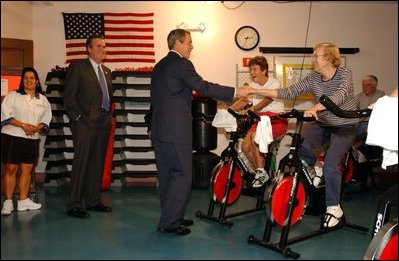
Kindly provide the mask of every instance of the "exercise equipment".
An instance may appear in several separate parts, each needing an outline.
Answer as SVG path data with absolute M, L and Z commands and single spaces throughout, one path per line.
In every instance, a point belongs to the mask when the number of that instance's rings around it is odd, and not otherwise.
M 320 218 L 320 225 L 319 229 L 291 238 L 289 236 L 291 227 L 300 220 L 304 212 L 303 209 L 308 207 L 305 198 L 313 198 L 313 202 L 308 200 L 308 205 L 314 205 L 317 198 L 315 195 L 325 194 L 319 192 L 323 189 L 323 186 L 315 188 L 312 181 L 315 175 L 312 170 L 312 167 L 307 166 L 306 162 L 301 159 L 299 154 L 303 139 L 301 135 L 302 126 L 305 121 L 314 121 L 315 117 L 304 117 L 302 112 L 292 109 L 289 113 L 279 114 L 280 117 L 296 119 L 296 128 L 294 134 L 286 134 L 292 136 L 292 142 L 288 153 L 279 163 L 277 184 L 274 186 L 285 186 L 280 195 L 281 199 L 275 202 L 275 206 L 273 199 L 279 191 L 271 194 L 271 205 L 268 211 L 266 211 L 266 223 L 262 239 L 258 239 L 254 235 L 250 234 L 247 239 L 247 243 L 254 243 L 282 254 L 283 256 L 297 259 L 300 257 L 300 253 L 292 251 L 288 246 L 295 243 L 308 239 L 345 227 L 351 228 L 366 233 L 369 229 L 357 225 L 346 222 L 345 216 L 338 225 L 332 228 L 325 228 L 323 225 L 323 217 Z M 281 227 L 280 241 L 273 243 L 271 240 L 272 228 L 278 225 Z
M 196 217 L 207 219 L 229 227 L 230 228 L 234 223 L 226 219 L 254 212 L 264 210 L 264 198 L 268 182 L 259 188 L 253 188 L 251 185 L 255 175 L 252 171 L 249 160 L 240 151 L 239 141 L 246 136 L 247 132 L 255 122 L 260 120 L 259 116 L 249 110 L 247 115 L 240 115 L 228 108 L 228 112 L 236 118 L 237 122 L 237 130 L 230 132 L 229 144 L 221 155 L 220 161 L 212 170 L 210 183 L 211 197 L 207 213 L 199 211 L 195 213 Z M 247 210 L 226 214 L 227 207 L 231 205 L 237 201 L 240 195 L 256 197 L 256 202 L 254 208 Z M 277 139 L 269 145 L 269 151 L 266 155 L 265 168 L 271 178 L 274 177 L 275 165 L 275 160 L 281 139 Z M 216 204 L 220 205 L 219 216 L 214 216 L 214 212 Z M 273 116 L 269 118 L 273 121 Z
M 398 205 L 398 184 L 394 184 L 390 189 L 380 195 L 379 198 L 377 209 L 372 232 L 371 241 L 367 249 L 363 259 L 366 260 L 398 260 L 398 219 L 390 219 L 391 208 L 395 206 L 397 209 Z
M 398 222 L 397 217 L 392 220 L 389 219 L 392 206 L 398 206 L 398 184 L 395 184 L 387 191 L 380 195 L 372 232 L 371 241 L 364 257 L 364 259 L 371 260 L 398 260 Z M 343 111 L 337 106 L 326 96 L 322 96 L 319 101 L 329 110 L 340 117 L 351 118 L 370 116 L 372 109 L 366 109 L 355 111 Z M 397 174 L 397 163 L 395 166 L 391 166 L 393 170 L 396 166 L 396 172 Z
M 208 97 L 205 97 L 197 93 L 193 94 L 192 106 L 193 124 L 192 128 L 193 140 L 193 148 L 196 152 L 193 155 L 193 166 L 192 187 L 197 188 L 209 188 L 210 173 L 212 169 L 219 161 L 219 156 L 209 150 L 215 150 L 217 146 L 217 129 L 211 125 L 217 110 L 217 101 Z

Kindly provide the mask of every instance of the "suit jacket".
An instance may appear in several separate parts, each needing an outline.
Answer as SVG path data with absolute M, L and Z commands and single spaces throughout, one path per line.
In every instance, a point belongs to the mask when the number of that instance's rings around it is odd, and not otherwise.
M 75 121 L 81 118 L 90 128 L 98 128 L 105 127 L 109 123 L 106 116 L 101 109 L 102 99 L 102 93 L 100 84 L 96 73 L 89 59 L 87 59 L 71 63 L 68 69 L 65 81 L 65 89 L 63 95 L 64 105 L 65 109 L 68 114 L 71 121 Z M 111 70 L 105 66 L 101 64 L 108 88 L 109 96 L 112 103 L 112 95 L 113 91 L 112 84 Z
M 235 88 L 212 83 L 204 80 L 197 73 L 192 63 L 188 59 L 180 57 L 176 52 L 169 52 L 168 55 L 158 62 L 154 67 L 151 78 L 151 100 L 153 108 L 151 123 L 152 139 L 158 141 L 185 144 L 192 144 L 192 115 L 191 111 L 192 97 L 192 91 L 194 90 L 203 95 L 208 97 L 226 101 L 232 101 L 234 97 Z

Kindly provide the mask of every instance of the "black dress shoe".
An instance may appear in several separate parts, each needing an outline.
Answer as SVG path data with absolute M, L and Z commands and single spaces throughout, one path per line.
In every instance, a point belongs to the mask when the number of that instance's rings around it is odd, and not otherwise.
M 88 218 L 90 216 L 88 212 L 86 212 L 83 208 L 79 207 L 75 207 L 75 208 L 67 210 L 67 215 L 77 218 Z
M 158 231 L 165 234 L 172 234 L 181 236 L 189 234 L 191 231 L 191 230 L 185 227 L 179 226 L 180 227 L 170 229 L 158 228 Z
M 194 221 L 190 219 L 179 219 L 180 225 L 185 227 L 192 226 L 194 223 Z
M 90 211 L 106 212 L 110 212 L 112 211 L 112 207 L 106 206 L 104 204 L 100 203 L 94 206 L 88 207 L 86 209 Z

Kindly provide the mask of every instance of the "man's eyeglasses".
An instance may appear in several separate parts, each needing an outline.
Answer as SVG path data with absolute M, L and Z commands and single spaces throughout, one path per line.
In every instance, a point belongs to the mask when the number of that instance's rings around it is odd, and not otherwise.
M 314 54 L 310 57 L 315 58 L 320 57 L 321 55 L 321 57 L 326 55 L 322 54 L 318 54 L 320 55 Z

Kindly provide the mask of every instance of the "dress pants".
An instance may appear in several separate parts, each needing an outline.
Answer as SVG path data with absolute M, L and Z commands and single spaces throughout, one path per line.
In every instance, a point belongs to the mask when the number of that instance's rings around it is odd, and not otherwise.
M 158 227 L 165 229 L 171 229 L 179 226 L 179 219 L 183 218 L 186 206 L 190 195 L 192 179 L 192 144 L 180 144 L 154 141 L 155 154 L 158 171 L 159 192 L 161 208 L 161 215 Z
M 71 177 L 71 188 L 69 201 L 67 207 L 67 209 L 78 207 L 82 207 L 83 199 L 85 199 L 86 206 L 94 206 L 101 202 L 101 184 L 106 152 L 109 129 L 109 124 L 101 128 L 89 127 L 81 118 L 79 121 L 70 123 L 74 146 L 74 154 Z

